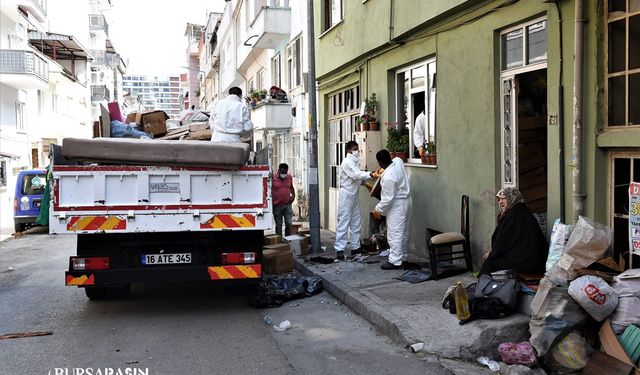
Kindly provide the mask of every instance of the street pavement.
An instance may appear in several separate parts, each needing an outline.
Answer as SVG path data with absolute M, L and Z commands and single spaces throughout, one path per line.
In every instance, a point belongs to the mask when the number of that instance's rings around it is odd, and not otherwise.
M 0 340 L 0 374 L 56 374 L 65 369 L 69 375 L 75 369 L 92 369 L 94 374 L 100 369 L 106 374 L 105 369 L 148 369 L 148 374 L 418 374 L 458 374 L 471 373 L 456 363 L 410 352 L 381 335 L 367 322 L 324 292 L 313 297 L 289 302 L 279 308 L 255 309 L 247 304 L 247 289 L 217 287 L 206 284 L 134 285 L 131 297 L 122 300 L 89 301 L 82 290 L 64 286 L 64 272 L 68 265 L 68 257 L 74 253 L 75 236 L 28 233 L 24 237 L 0 242 L 0 334 L 41 331 L 51 331 L 53 335 Z M 277 332 L 263 321 L 266 314 L 277 324 L 287 318 L 293 326 L 285 332 Z

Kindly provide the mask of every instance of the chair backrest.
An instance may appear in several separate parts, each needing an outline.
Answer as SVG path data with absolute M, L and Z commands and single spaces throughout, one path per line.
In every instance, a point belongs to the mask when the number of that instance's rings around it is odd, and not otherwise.
M 469 197 L 466 195 L 462 195 L 461 202 L 461 233 L 465 238 L 468 243 L 470 243 L 469 228 Z

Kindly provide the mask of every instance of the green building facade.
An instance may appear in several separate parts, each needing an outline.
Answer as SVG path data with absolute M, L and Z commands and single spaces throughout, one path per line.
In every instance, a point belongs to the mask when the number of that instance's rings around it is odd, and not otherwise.
M 460 229 L 460 195 L 469 194 L 472 249 L 475 267 L 479 266 L 482 252 L 489 250 L 497 212 L 495 193 L 504 186 L 518 186 L 548 233 L 557 217 L 572 222 L 573 126 L 574 46 L 575 0 L 544 1 L 536 0 L 505 1 L 347 0 L 320 0 L 314 2 L 320 166 L 321 221 L 324 227 L 335 230 L 339 165 L 344 155 L 344 142 L 355 138 L 363 100 L 375 93 L 379 106 L 376 118 L 382 130 L 366 133 L 368 143 L 387 145 L 387 127 L 408 128 L 410 146 L 405 146 L 414 207 L 411 226 L 410 255 L 421 257 L 426 255 L 427 228 L 446 232 Z M 640 103 L 640 2 L 635 0 L 584 1 L 583 105 L 582 122 L 583 158 L 581 172 L 584 197 L 584 215 L 614 228 L 616 255 L 628 250 L 628 181 L 640 181 Z M 414 144 L 434 143 L 437 161 L 430 165 L 422 164 Z M 365 220 L 376 202 L 364 188 L 360 194 L 362 213 Z M 427 122 L 424 140 L 413 135 L 415 119 L 423 111 Z M 370 158 L 367 168 L 375 168 Z

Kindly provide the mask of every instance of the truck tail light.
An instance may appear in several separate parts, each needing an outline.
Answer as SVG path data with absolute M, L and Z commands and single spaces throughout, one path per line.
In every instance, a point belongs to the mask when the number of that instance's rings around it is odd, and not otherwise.
M 255 262 L 256 255 L 255 252 L 239 252 L 237 253 L 222 253 L 222 264 L 251 264 Z
M 102 270 L 110 268 L 109 259 L 108 257 L 91 257 L 87 258 L 71 257 L 72 265 L 74 270 Z

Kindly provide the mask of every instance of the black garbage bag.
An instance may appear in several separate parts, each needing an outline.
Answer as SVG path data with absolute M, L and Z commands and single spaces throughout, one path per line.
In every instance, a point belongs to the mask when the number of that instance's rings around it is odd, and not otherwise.
M 315 277 L 291 276 L 279 277 L 277 276 L 261 282 L 258 286 L 254 295 L 249 298 L 251 305 L 257 308 L 274 307 L 280 307 L 285 301 L 300 298 L 308 297 L 320 293 L 323 289 L 321 278 Z

